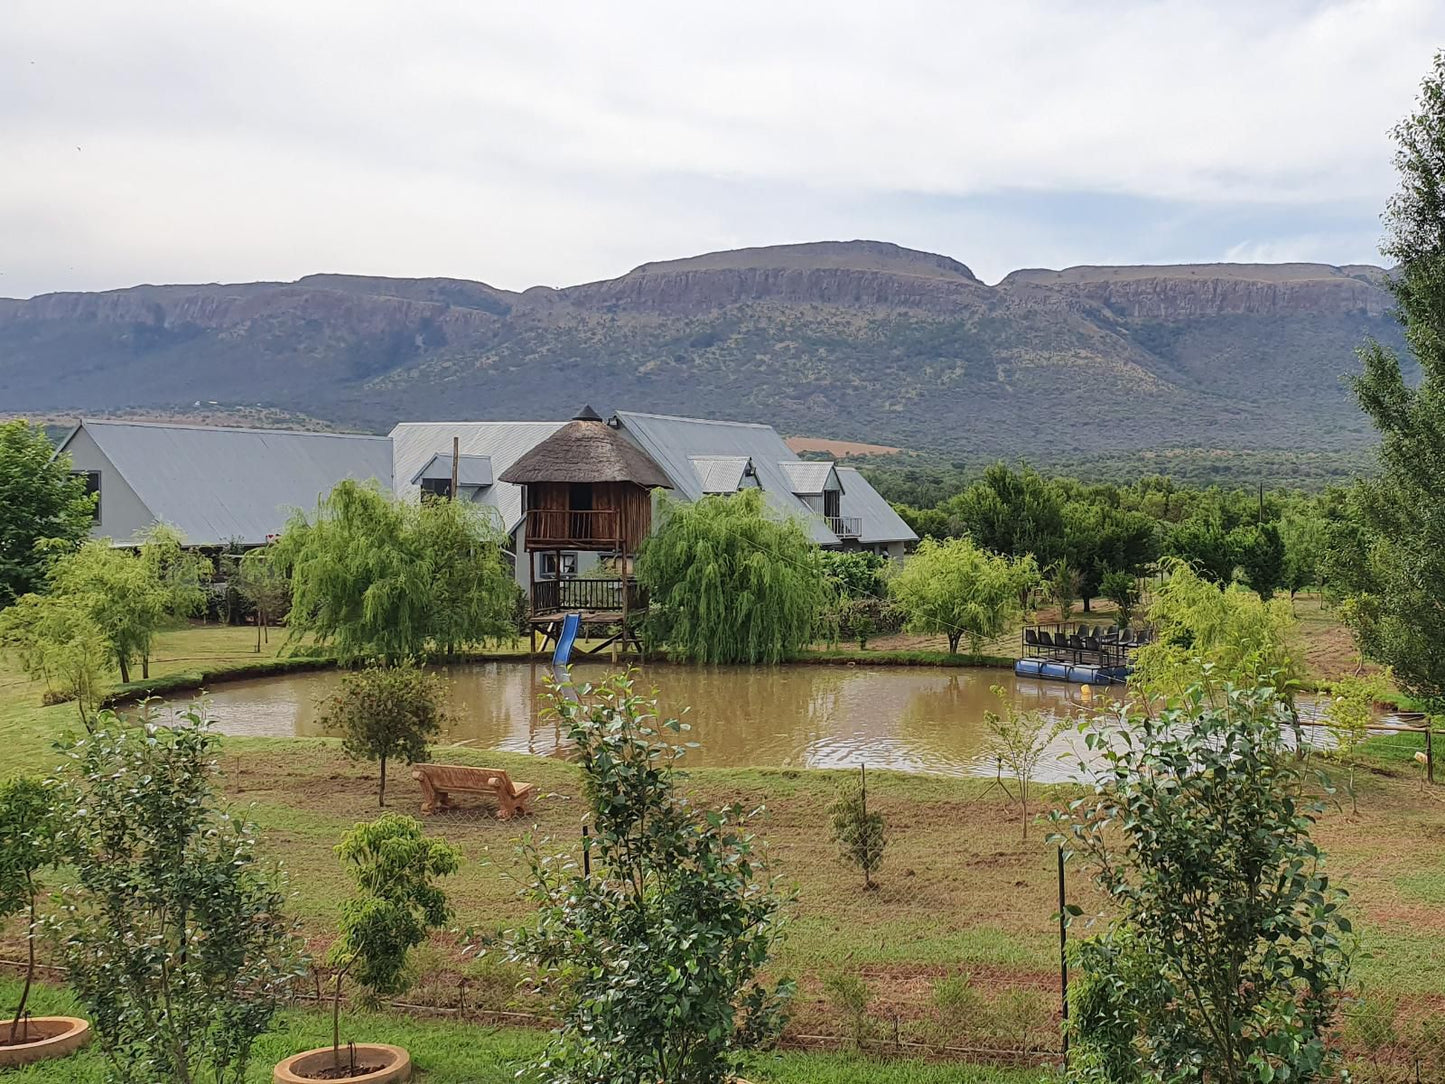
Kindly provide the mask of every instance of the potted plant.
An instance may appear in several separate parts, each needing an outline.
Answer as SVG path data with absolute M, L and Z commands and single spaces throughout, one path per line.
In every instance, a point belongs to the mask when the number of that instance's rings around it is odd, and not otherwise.
M 56 863 L 57 849 L 53 794 L 38 780 L 21 777 L 0 786 L 0 918 L 27 912 L 27 962 L 22 990 L 13 1018 L 0 1031 L 0 1067 L 16 1067 L 40 1060 L 68 1055 L 83 1046 L 91 1037 L 88 1022 L 74 1017 L 31 1017 L 25 1012 L 35 973 L 35 943 L 37 928 L 37 872 Z
M 411 1079 L 411 1061 L 404 1048 L 378 1043 L 341 1043 L 340 1012 L 344 981 L 348 978 L 373 995 L 392 996 L 405 992 L 411 982 L 405 966 L 409 952 L 448 920 L 450 911 L 444 892 L 432 882 L 437 878 L 455 873 L 461 861 L 456 851 L 441 841 L 426 837 L 415 818 L 389 813 L 368 824 L 357 824 L 335 849 L 356 884 L 356 892 L 342 903 L 338 937 L 327 960 L 334 969 L 332 1045 L 292 1056 L 276 1066 L 273 1084 L 292 1084 L 320 1080 L 345 1080 L 374 1084 Z

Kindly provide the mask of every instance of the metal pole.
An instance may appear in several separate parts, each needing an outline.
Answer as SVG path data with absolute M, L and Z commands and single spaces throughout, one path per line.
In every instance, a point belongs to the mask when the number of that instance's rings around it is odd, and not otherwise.
M 456 500 L 459 483 L 459 436 L 454 435 L 453 440 L 450 486 L 449 500 Z
M 1065 860 L 1062 844 L 1057 850 L 1059 925 L 1059 946 L 1062 1031 L 1062 1050 L 1065 1070 L 1067 1070 L 1069 1050 L 1069 1036 L 1068 971 L 1066 949 L 1067 921 L 1064 867 Z

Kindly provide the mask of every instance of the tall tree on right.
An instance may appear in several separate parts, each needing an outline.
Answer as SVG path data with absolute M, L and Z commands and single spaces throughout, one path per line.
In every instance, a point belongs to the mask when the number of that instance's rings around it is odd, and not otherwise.
M 1352 603 L 1345 608 L 1364 653 L 1393 667 L 1398 683 L 1440 711 L 1445 705 L 1445 551 L 1445 54 L 1437 54 L 1431 73 L 1424 80 L 1415 113 L 1394 129 L 1400 186 L 1386 208 L 1383 253 L 1396 263 L 1388 282 L 1409 348 L 1421 369 L 1417 387 L 1408 382 L 1399 357 L 1377 342 L 1368 343 L 1360 352 L 1364 368 L 1354 385 L 1360 404 L 1381 434 L 1378 476 L 1359 484 L 1352 499 L 1362 531 L 1363 551 L 1336 552 L 1330 564 L 1333 578 Z

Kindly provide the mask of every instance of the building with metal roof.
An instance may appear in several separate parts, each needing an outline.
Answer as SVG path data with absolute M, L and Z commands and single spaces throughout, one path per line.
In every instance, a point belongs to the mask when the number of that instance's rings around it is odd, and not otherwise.
M 84 474 L 99 499 L 93 535 L 127 545 L 153 525 L 165 522 L 180 531 L 187 543 L 195 546 L 261 545 L 278 534 L 294 510 L 308 511 L 342 479 L 374 480 L 389 488 L 392 482 L 392 446 L 388 438 L 368 435 L 84 419 L 60 443 L 59 451 L 69 454 L 73 470 Z

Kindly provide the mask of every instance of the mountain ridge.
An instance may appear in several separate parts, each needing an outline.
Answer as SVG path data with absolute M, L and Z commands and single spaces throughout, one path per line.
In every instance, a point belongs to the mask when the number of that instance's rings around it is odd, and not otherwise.
M 1028 455 L 1044 444 L 1058 457 L 1118 449 L 1188 445 L 1324 451 L 1362 447 L 1372 439 L 1343 379 L 1358 366 L 1353 349 L 1369 335 L 1400 347 L 1382 267 L 1316 264 L 1083 265 L 1056 270 L 1023 267 L 988 286 L 959 260 L 879 241 L 832 241 L 731 250 L 642 264 L 610 280 L 514 291 L 455 277 L 394 278 L 319 272 L 291 282 L 144 285 L 102 292 L 60 292 L 0 301 L 0 399 L 10 410 L 182 409 L 197 401 L 296 411 L 335 423 L 383 429 L 396 420 L 432 416 L 564 416 L 583 398 L 609 406 L 767 421 L 791 432 L 975 455 Z

